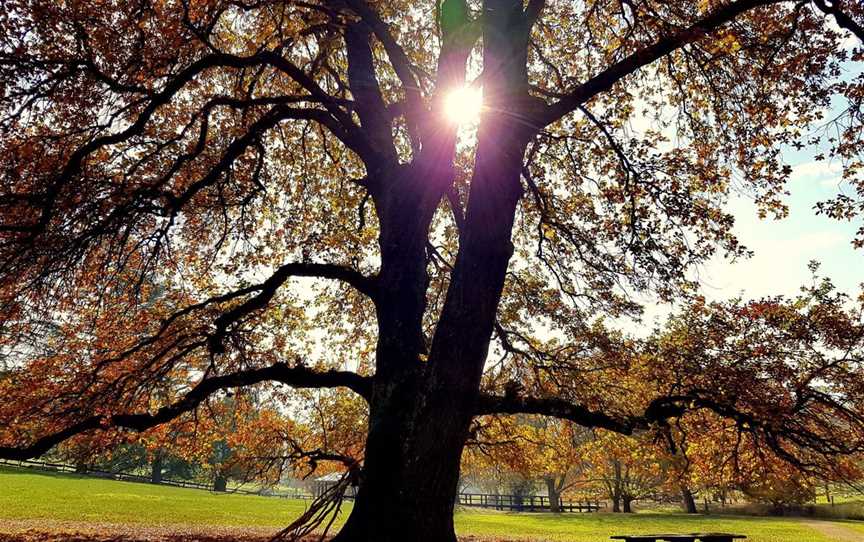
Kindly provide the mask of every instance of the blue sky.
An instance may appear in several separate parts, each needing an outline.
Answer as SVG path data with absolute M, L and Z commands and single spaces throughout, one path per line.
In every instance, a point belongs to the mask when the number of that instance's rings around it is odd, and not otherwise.
M 841 184 L 842 165 L 838 162 L 814 161 L 812 152 L 789 153 L 785 158 L 794 170 L 787 187 L 790 194 L 785 200 L 789 208 L 789 215 L 782 220 L 760 219 L 752 198 L 737 195 L 729 202 L 736 221 L 734 229 L 741 242 L 754 252 L 752 257 L 733 262 L 719 256 L 696 270 L 702 293 L 708 300 L 721 300 L 741 296 L 747 300 L 776 295 L 795 296 L 802 286 L 812 281 L 807 263 L 814 259 L 821 263 L 819 274 L 830 278 L 839 289 L 851 295 L 857 295 L 864 280 L 864 249 L 855 249 L 851 243 L 862 219 L 851 222 L 838 221 L 815 213 L 815 203 L 831 198 L 844 188 Z M 662 325 L 664 319 L 672 310 L 672 306 L 646 303 L 643 324 L 624 324 L 624 328 L 641 335 L 649 332 L 655 324 Z
M 821 264 L 820 273 L 832 279 L 837 287 L 854 294 L 863 278 L 860 273 L 864 259 L 864 251 L 854 249 L 851 243 L 859 226 L 859 221 L 848 222 L 839 221 L 817 214 L 814 208 L 817 202 L 831 198 L 844 188 L 841 184 L 842 165 L 838 162 L 814 161 L 811 155 L 803 153 L 786 157 L 794 171 L 787 187 L 791 195 L 786 198 L 790 214 L 782 220 L 759 219 L 753 201 L 740 195 L 730 201 L 736 220 L 735 231 L 741 241 L 755 253 L 752 258 L 735 262 L 724 261 L 719 257 L 700 270 L 699 275 L 706 298 L 727 298 L 742 293 L 749 298 L 780 294 L 794 295 L 802 285 L 809 281 L 810 275 L 807 265 L 810 260 L 818 260 Z
M 785 162 L 794 168 L 786 189 L 790 194 L 785 200 L 789 208 L 789 216 L 781 220 L 759 219 L 753 200 L 743 196 L 735 196 L 729 204 L 736 219 L 735 231 L 739 239 L 754 252 L 754 256 L 746 260 L 732 263 L 718 258 L 699 272 L 706 298 L 728 298 L 742 293 L 748 298 L 776 295 L 795 295 L 802 285 L 810 280 L 809 261 L 816 260 L 821 263 L 820 274 L 831 278 L 838 288 L 850 294 L 857 293 L 864 278 L 860 272 L 864 263 L 864 250 L 854 248 L 851 243 L 862 221 L 838 221 L 816 213 L 815 204 L 827 200 L 842 192 L 854 195 L 854 190 L 842 181 L 843 164 L 838 160 L 815 161 L 816 154 L 828 155 L 829 145 L 824 141 L 820 146 L 800 150 L 788 149 L 783 156 Z M 845 109 L 846 103 L 836 99 L 830 111 L 826 112 L 825 118 L 835 118 Z M 862 72 L 862 66 L 848 63 L 843 79 L 851 80 Z M 852 35 L 844 45 L 850 50 L 858 44 Z
M 816 161 L 814 157 L 820 153 L 827 154 L 828 145 L 817 147 L 786 151 L 782 157 L 793 169 L 787 188 L 789 195 L 784 199 L 789 209 L 788 217 L 780 220 L 770 218 L 760 219 L 753 199 L 745 195 L 734 195 L 729 203 L 729 208 L 736 219 L 734 230 L 739 240 L 754 252 L 753 257 L 733 262 L 719 256 L 695 270 L 704 296 L 710 300 L 721 300 L 740 296 L 749 299 L 778 295 L 795 296 L 802 286 L 812 282 L 808 264 L 812 259 L 820 262 L 819 275 L 830 278 L 838 289 L 854 296 L 862 290 L 864 263 L 864 249 L 856 249 L 851 245 L 864 217 L 851 221 L 838 221 L 816 213 L 815 204 L 827 200 L 842 192 L 854 194 L 852 188 L 842 182 L 843 164 L 839 161 Z M 642 333 L 650 330 L 651 324 L 660 324 L 673 308 L 647 302 L 643 326 L 636 326 Z M 844 78 L 851 79 L 862 72 L 862 67 L 849 64 Z M 844 104 L 836 103 L 824 118 L 833 118 L 842 110 Z M 858 44 L 851 38 L 846 45 L 849 50 Z

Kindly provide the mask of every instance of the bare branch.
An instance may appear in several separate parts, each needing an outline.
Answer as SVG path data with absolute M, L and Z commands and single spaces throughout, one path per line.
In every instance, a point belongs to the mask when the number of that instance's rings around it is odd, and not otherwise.
M 474 415 L 503 414 L 538 414 L 572 421 L 585 427 L 601 428 L 628 435 L 632 433 L 637 426 L 634 420 L 613 417 L 602 412 L 594 411 L 582 405 L 578 405 L 563 399 L 551 397 L 545 398 L 524 397 L 516 395 L 509 395 L 499 396 L 487 394 L 481 394 Z
M 849 14 L 844 11 L 842 0 L 834 0 L 830 1 L 822 0 L 814 0 L 814 4 L 823 12 L 833 16 L 838 26 L 852 33 L 864 44 L 864 26 L 853 20 Z
M 249 314 L 266 306 L 275 294 L 279 287 L 291 277 L 316 277 L 340 280 L 349 284 L 362 293 L 374 299 L 376 290 L 376 284 L 374 279 L 369 278 L 350 268 L 333 264 L 325 264 L 301 262 L 286 264 L 277 269 L 267 280 L 255 287 L 259 293 L 238 306 L 223 314 L 215 321 L 216 331 L 209 337 L 208 342 L 211 352 L 220 353 L 224 351 L 222 341 L 229 326 Z
M 0 458 L 18 460 L 29 459 L 43 454 L 59 443 L 78 434 L 95 429 L 121 428 L 142 431 L 170 421 L 185 413 L 193 410 L 208 397 L 217 391 L 256 384 L 267 381 L 278 382 L 297 388 L 323 388 L 344 387 L 350 389 L 368 401 L 371 396 L 371 379 L 349 371 L 330 370 L 323 372 L 318 372 L 304 366 L 291 367 L 284 363 L 277 363 L 267 367 L 240 371 L 226 375 L 204 378 L 180 400 L 153 413 L 136 413 L 105 415 L 94 415 L 66 428 L 38 439 L 30 445 L 19 447 L 0 446 Z
M 598 94 L 609 89 L 623 78 L 686 45 L 697 41 L 742 14 L 752 9 L 782 2 L 786 0 L 740 0 L 722 6 L 712 11 L 694 24 L 664 37 L 653 44 L 633 53 L 619 62 L 607 68 L 571 91 L 562 99 L 545 107 L 537 119 L 537 127 L 542 127 L 550 124 L 569 114 Z

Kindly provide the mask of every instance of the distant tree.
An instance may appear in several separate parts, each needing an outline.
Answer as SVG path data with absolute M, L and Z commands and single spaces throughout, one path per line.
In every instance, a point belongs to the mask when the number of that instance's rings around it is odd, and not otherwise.
M 588 487 L 596 487 L 602 490 L 612 504 L 612 512 L 632 513 L 632 502 L 648 498 L 656 499 L 660 494 L 669 476 L 668 464 L 662 451 L 645 437 L 634 439 L 611 433 L 604 432 L 584 448 L 588 466 L 584 471 L 582 484 Z
M 661 394 L 619 389 L 611 375 L 626 370 L 626 343 L 597 324 L 605 318 L 639 315 L 633 292 L 672 301 L 691 292 L 690 269 L 717 253 L 743 257 L 725 201 L 732 189 L 749 190 L 764 214 L 784 215 L 782 196 L 791 169 L 781 161 L 782 148 L 807 145 L 830 104 L 842 104 L 827 154 L 844 160 L 847 181 L 861 188 L 862 77 L 844 75 L 845 63 L 860 63 L 864 5 L 855 1 L 752 0 L 656 1 L 491 0 L 430 2 L 359 0 L 111 0 L 100 2 L 5 0 L 0 15 L 0 344 L 9 371 L 0 382 L 0 458 L 31 458 L 78 434 L 113 429 L 141 431 L 182 418 L 234 388 L 277 382 L 297 388 L 347 388 L 369 405 L 358 499 L 336 541 L 454 541 L 453 509 L 462 452 L 475 416 L 516 413 L 546 415 L 625 434 L 660 432 L 690 410 L 709 410 L 736 423 L 741 433 L 800 469 L 862 448 L 860 337 L 846 316 L 811 315 L 816 326 L 837 323 L 817 340 L 855 356 L 750 357 L 702 356 L 699 344 L 667 344 L 658 364 L 703 369 Z M 737 322 L 772 325 L 775 303 L 752 305 L 727 323 L 733 337 L 749 334 Z M 472 113 L 459 102 L 467 83 L 483 91 L 479 126 L 458 126 Z M 842 195 L 822 210 L 843 219 L 859 212 L 862 198 Z M 159 297 L 147 277 L 160 276 Z M 165 394 L 164 382 L 186 382 Z
M 499 417 L 479 419 L 473 430 L 463 457 L 463 472 L 483 474 L 495 470 L 517 476 L 521 480 L 529 481 L 533 485 L 541 485 L 549 498 L 551 512 L 561 512 L 561 501 L 564 493 L 576 484 L 585 466 L 583 444 L 593 438 L 584 428 L 567 421 L 533 416 Z
M 747 481 L 740 490 L 752 501 L 771 504 L 774 513 L 782 513 L 785 508 L 790 505 L 798 505 L 815 502 L 816 486 L 813 480 L 797 471 L 781 468 L 761 478 Z

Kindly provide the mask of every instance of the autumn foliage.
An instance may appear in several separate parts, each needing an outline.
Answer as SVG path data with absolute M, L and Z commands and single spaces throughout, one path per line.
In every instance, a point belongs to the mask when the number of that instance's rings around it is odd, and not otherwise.
M 863 61 L 864 7 L 860 2 L 772 0 L 638 1 L 500 0 L 427 2 L 355 0 L 109 0 L 91 1 L 5 0 L 0 11 L 0 458 L 33 458 L 78 435 L 110 441 L 148 430 L 156 442 L 185 438 L 197 418 L 204 433 L 257 457 L 288 457 L 352 472 L 360 492 L 338 542 L 454 541 L 452 513 L 464 448 L 482 416 L 538 415 L 660 443 L 676 458 L 667 467 L 690 477 L 683 454 L 701 454 L 700 435 L 713 427 L 720 450 L 751 464 L 784 464 L 837 479 L 851 472 L 844 460 L 864 450 L 861 304 L 820 283 L 797 299 L 704 301 L 691 271 L 714 256 L 747 257 L 748 249 L 735 237 L 729 194 L 746 191 L 764 216 L 785 217 L 784 197 L 791 172 L 783 150 L 819 146 L 822 158 L 840 161 L 849 190 L 821 204 L 818 211 L 846 220 L 862 213 L 862 75 L 847 69 Z M 649 338 L 631 336 L 620 323 L 640 318 L 643 300 L 674 303 L 678 315 Z M 483 107 L 476 126 L 464 125 L 445 115 L 446 98 L 466 85 L 483 88 Z M 307 420 L 281 419 L 313 390 L 337 390 L 323 392 L 327 434 L 301 430 Z M 272 412 L 246 409 L 239 388 L 252 389 L 274 405 Z

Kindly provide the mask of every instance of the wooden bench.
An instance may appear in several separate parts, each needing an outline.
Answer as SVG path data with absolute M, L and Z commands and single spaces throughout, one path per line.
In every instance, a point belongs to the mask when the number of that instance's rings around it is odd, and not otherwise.
M 612 536 L 611 539 L 623 540 L 626 542 L 727 542 L 732 542 L 736 539 L 744 539 L 747 537 L 743 535 L 724 533 L 691 533 L 689 534 L 651 534 L 629 535 L 622 535 Z

